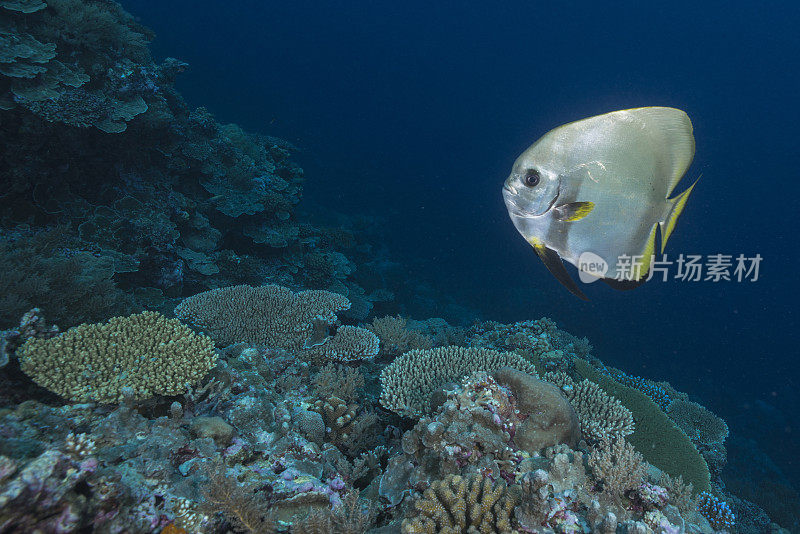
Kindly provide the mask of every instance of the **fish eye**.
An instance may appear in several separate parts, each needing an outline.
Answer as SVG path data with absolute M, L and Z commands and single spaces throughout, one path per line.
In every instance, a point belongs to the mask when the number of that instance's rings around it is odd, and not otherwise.
M 530 169 L 526 174 L 524 180 L 526 186 L 530 187 L 534 187 L 539 184 L 541 177 L 539 171 L 535 169 Z

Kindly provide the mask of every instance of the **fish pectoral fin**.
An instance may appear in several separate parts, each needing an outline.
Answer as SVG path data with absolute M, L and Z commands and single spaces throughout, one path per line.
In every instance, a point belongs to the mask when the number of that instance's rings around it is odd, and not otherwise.
M 587 296 L 582 292 L 575 281 L 569 274 L 565 267 L 559 254 L 555 251 L 541 244 L 532 244 L 537 254 L 547 268 L 556 279 L 569 290 L 572 294 L 585 301 L 589 300 Z
M 586 217 L 594 208 L 594 203 L 589 201 L 579 201 L 560 205 L 554 208 L 554 215 L 559 221 L 566 222 L 571 222 L 580 220 Z

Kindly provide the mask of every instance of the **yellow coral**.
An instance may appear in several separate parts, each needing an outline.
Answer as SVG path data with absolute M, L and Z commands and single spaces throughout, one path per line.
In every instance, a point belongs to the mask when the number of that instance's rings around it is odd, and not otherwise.
M 402 534 L 439 534 L 512 532 L 510 517 L 515 506 L 519 500 L 519 489 L 516 485 L 508 488 L 503 481 L 493 482 L 487 478 L 474 473 L 466 476 L 450 475 L 442 480 L 435 481 L 414 504 L 417 515 L 404 519 L 401 528 Z
M 130 388 L 133 398 L 144 399 L 157 394 L 174 395 L 185 392 L 188 385 L 198 382 L 216 363 L 213 341 L 206 336 L 196 334 L 176 319 L 169 319 L 158 313 L 149 311 L 127 317 L 115 317 L 105 324 L 83 324 L 51 339 L 30 338 L 18 351 L 21 369 L 38 384 L 72 401 L 83 402 L 94 400 L 100 402 L 115 402 L 123 399 L 123 388 Z
M 350 308 L 350 301 L 340 294 L 319 290 L 304 291 L 296 293 L 282 286 L 268 285 L 257 287 L 238 285 L 202 292 L 186 299 L 176 307 L 175 312 L 178 318 L 209 335 L 221 346 L 242 342 L 294 350 L 300 349 L 315 336 L 315 331 L 324 328 L 323 338 L 327 335 L 327 326 L 337 322 L 336 313 Z
M 432 393 L 448 383 L 460 382 L 463 377 L 477 371 L 494 371 L 503 367 L 509 367 L 536 376 L 534 365 L 513 353 L 470 347 L 449 346 L 424 350 L 412 350 L 397 358 L 382 371 L 380 379 L 382 388 L 380 401 L 383 406 L 401 415 L 418 417 L 430 411 L 430 398 Z

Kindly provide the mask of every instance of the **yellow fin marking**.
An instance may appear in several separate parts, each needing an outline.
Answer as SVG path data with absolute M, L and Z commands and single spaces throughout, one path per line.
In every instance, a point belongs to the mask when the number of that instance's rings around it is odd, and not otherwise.
M 654 224 L 651 231 L 642 253 L 641 264 L 641 269 L 638 274 L 640 276 L 636 279 L 637 281 L 647 276 L 650 270 L 655 251 L 656 224 Z

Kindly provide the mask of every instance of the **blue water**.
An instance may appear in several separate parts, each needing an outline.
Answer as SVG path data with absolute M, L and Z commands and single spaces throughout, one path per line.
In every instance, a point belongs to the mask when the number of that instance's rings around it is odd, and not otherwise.
M 796 221 L 798 213 L 797 112 L 800 7 L 788 2 L 580 3 L 563 7 L 533 2 L 473 3 L 451 2 L 240 2 L 127 0 L 122 4 L 156 32 L 155 55 L 178 57 L 192 66 L 178 81 L 178 88 L 192 105 L 205 105 L 222 121 L 290 140 L 303 149 L 297 157 L 307 173 L 305 208 L 381 215 L 386 246 L 406 269 L 487 318 L 508 321 L 550 316 L 566 329 L 591 340 L 599 357 L 632 373 L 666 381 L 691 394 L 731 423 L 734 434 L 754 438 L 788 476 L 800 481 L 798 425 L 798 298 Z M 683 186 L 702 175 L 667 249 L 669 253 L 763 256 L 758 282 L 651 282 L 633 292 L 618 293 L 598 283 L 584 288 L 592 300 L 586 304 L 573 297 L 552 278 L 509 222 L 499 191 L 515 157 L 544 132 L 562 123 L 613 110 L 648 105 L 666 105 L 685 109 L 693 120 L 698 151 Z

